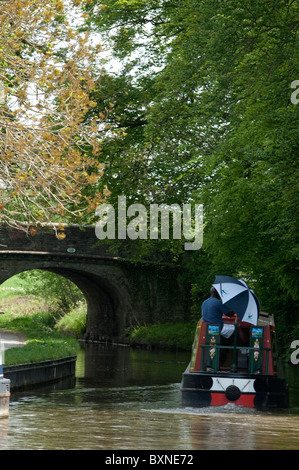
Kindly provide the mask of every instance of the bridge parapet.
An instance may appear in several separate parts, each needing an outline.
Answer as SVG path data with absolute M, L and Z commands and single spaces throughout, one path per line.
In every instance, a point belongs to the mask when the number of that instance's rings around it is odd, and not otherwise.
M 125 260 L 137 262 L 141 260 L 145 263 L 172 265 L 169 255 L 165 251 L 151 250 L 150 254 L 141 256 L 136 241 L 128 239 L 122 240 L 100 240 L 96 237 L 95 230 L 95 226 L 64 225 L 62 230 L 60 224 L 44 225 L 37 230 L 33 227 L 23 231 L 5 226 L 0 226 L 0 252 L 37 252 L 45 254 L 47 253 L 71 255 L 74 257 L 89 257 Z
M 100 243 L 95 234 L 95 226 L 87 226 L 81 227 L 77 225 L 58 225 L 54 227 L 45 225 L 38 229 L 32 228 L 27 231 L 23 231 L 8 227 L 0 226 L 0 251 L 26 251 L 30 252 L 59 253 L 99 255 L 108 255 L 106 256 L 119 255 L 125 251 L 126 247 L 110 243 Z

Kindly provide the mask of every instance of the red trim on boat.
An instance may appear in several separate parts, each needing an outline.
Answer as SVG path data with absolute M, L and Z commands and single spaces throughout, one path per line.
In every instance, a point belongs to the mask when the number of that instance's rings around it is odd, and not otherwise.
M 211 392 L 211 406 L 223 406 L 229 403 L 233 403 L 238 406 L 254 407 L 254 402 L 255 394 L 241 394 L 240 398 L 234 401 L 228 400 L 225 394 L 226 393 L 218 392 Z

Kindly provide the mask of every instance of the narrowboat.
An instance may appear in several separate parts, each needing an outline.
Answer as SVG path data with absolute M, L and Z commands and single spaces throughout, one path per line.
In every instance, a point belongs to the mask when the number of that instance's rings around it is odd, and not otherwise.
M 198 322 L 192 348 L 191 360 L 183 375 L 181 385 L 181 392 L 182 404 L 188 407 L 219 406 L 232 403 L 236 405 L 254 408 L 285 408 L 289 406 L 288 399 L 288 386 L 284 377 L 282 366 L 278 357 L 275 336 L 275 326 L 273 316 L 261 311 L 256 325 L 242 321 L 235 316 L 231 318 L 223 316 L 223 324 L 235 324 L 234 334 L 228 339 L 223 337 L 220 333 L 221 325 L 206 323 L 202 319 Z

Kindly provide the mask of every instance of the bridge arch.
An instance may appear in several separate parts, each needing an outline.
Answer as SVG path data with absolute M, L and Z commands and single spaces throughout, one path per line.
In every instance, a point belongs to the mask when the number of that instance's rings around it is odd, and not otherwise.
M 121 336 L 125 327 L 125 306 L 122 294 L 110 281 L 98 275 L 81 270 L 66 268 L 47 268 L 46 270 L 62 276 L 74 283 L 81 291 L 86 299 L 87 307 L 87 319 L 85 339 L 89 339 L 93 340 L 98 339 L 105 340 Z
M 188 318 L 190 293 L 188 282 L 181 281 L 181 267 L 169 263 L 167 253 L 139 261 L 134 242 L 123 241 L 110 244 L 99 243 L 95 235 L 95 227 L 64 226 L 63 237 L 57 238 L 52 229 L 46 226 L 40 229 L 34 234 L 0 225 L 0 284 L 15 275 L 25 271 L 39 269 L 53 272 L 67 278 L 79 287 L 86 299 L 87 310 L 86 338 L 92 340 L 122 340 L 127 327 L 169 321 L 181 321 Z
M 18 260 L 14 259 L 7 273 L 0 267 L 0 284 L 14 276 L 23 272 L 37 269 L 51 272 L 64 277 L 68 279 L 76 285 L 81 291 L 86 299 L 87 309 L 86 332 L 85 339 L 96 340 L 108 340 L 116 339 L 122 336 L 124 332 L 126 321 L 126 317 L 129 310 L 129 294 L 124 277 L 121 272 L 117 267 L 109 266 L 92 266 L 81 263 L 62 263 L 61 260 L 53 261 L 28 260 L 28 256 L 24 255 L 22 260 Z

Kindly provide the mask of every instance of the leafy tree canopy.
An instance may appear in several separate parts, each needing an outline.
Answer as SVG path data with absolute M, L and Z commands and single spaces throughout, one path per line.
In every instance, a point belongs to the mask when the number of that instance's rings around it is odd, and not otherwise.
M 256 288 L 265 309 L 288 311 L 289 318 L 294 321 L 294 305 L 299 293 L 295 268 L 298 257 L 296 210 L 298 206 L 298 136 L 299 106 L 291 101 L 291 83 L 299 78 L 298 42 L 299 12 L 298 3 L 292 0 L 241 1 L 199 0 L 105 0 L 101 2 L 90 0 L 86 3 L 89 26 L 103 35 L 105 44 L 110 46 L 122 68 L 108 77 L 96 100 L 101 106 L 105 102 L 113 102 L 110 127 L 118 130 L 118 139 L 109 137 L 109 144 L 104 151 L 107 168 L 103 180 L 111 191 L 111 197 L 121 193 L 150 202 L 181 202 L 193 201 L 204 204 L 205 217 L 204 250 L 192 257 L 193 282 L 197 283 L 202 257 L 210 259 L 209 276 L 205 271 L 206 287 L 213 279 L 214 273 L 244 275 Z

